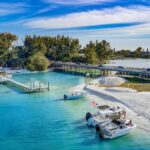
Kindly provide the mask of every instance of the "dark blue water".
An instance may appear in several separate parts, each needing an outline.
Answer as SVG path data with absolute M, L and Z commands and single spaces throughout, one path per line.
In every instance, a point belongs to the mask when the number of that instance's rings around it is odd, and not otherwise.
M 46 93 L 34 94 L 26 94 L 22 92 L 17 89 L 11 89 L 4 86 L 0 86 L 0 150 L 150 150 L 150 133 L 138 129 L 134 132 L 123 137 L 117 139 L 106 141 L 100 140 L 96 134 L 94 129 L 90 129 L 85 125 L 84 117 L 86 112 L 93 109 L 89 104 L 90 100 L 86 99 L 74 101 L 65 101 L 61 100 L 63 94 L 67 92 L 71 87 L 79 84 L 84 83 L 84 78 L 80 77 L 56 73 L 44 73 L 24 75 L 20 75 L 13 77 L 19 81 L 26 82 L 30 80 L 41 81 L 49 81 L 51 86 L 51 91 Z

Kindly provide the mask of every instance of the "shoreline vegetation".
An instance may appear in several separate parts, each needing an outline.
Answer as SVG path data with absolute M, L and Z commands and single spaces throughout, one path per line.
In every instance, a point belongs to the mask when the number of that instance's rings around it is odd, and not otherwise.
M 34 35 L 34 36 L 27 35 L 24 40 L 22 45 L 20 46 L 16 46 L 15 43 L 18 39 L 17 35 L 16 35 L 9 33 L 0 33 L 0 67 L 2 67 L 6 66 L 15 69 L 25 68 L 32 71 L 43 71 L 48 69 L 51 65 L 53 61 L 71 62 L 91 64 L 103 64 L 107 63 L 111 60 L 113 59 L 124 58 L 150 58 L 150 53 L 148 48 L 144 51 L 142 47 L 138 47 L 135 51 L 127 50 L 117 50 L 113 48 L 112 47 L 109 42 L 105 40 L 99 41 L 91 41 L 88 43 L 83 48 L 81 45 L 79 39 L 75 39 L 70 37 L 61 36 L 59 35 L 55 37 L 45 36 L 38 36 Z
M 108 88 L 115 87 L 127 88 L 137 90 L 139 92 L 150 92 L 150 83 L 145 84 L 147 83 L 143 84 L 145 83 L 141 84 L 143 83 L 134 83 L 130 82 L 132 83 L 127 82 L 125 83 L 124 83 L 118 86 L 108 86 L 100 85 L 97 87 L 104 87 Z
M 43 36 L 35 36 L 37 35 L 31 36 L 27 35 L 25 38 L 22 46 L 15 46 L 14 42 L 15 43 L 18 39 L 17 35 L 9 33 L 0 33 L 0 67 L 5 67 L 5 66 L 9 67 L 13 69 L 21 69 L 25 68 L 30 71 L 44 71 L 49 69 L 53 61 L 72 62 L 78 63 L 93 64 L 104 64 L 108 62 L 113 59 L 124 58 L 150 58 L 150 53 L 148 48 L 144 51 L 140 46 L 134 51 L 127 50 L 123 50 L 117 51 L 111 47 L 110 43 L 105 40 L 92 42 L 91 40 L 85 47 L 81 47 L 79 39 L 74 39 L 70 37 L 65 37 L 59 35 L 55 37 Z M 128 81 L 119 86 L 124 87 L 131 88 L 135 89 L 139 91 L 150 91 L 150 82 L 147 80 L 143 80 L 139 78 L 133 77 L 135 78 L 124 78 Z M 76 70 L 82 74 L 87 72 L 86 68 L 81 70 Z M 93 77 L 95 77 L 99 74 L 99 70 L 93 73 Z
M 145 84 L 147 83 L 144 84 L 140 83 L 132 83 L 129 82 L 125 83 L 119 86 L 120 87 L 122 87 L 134 89 L 138 91 L 139 92 L 150 92 L 150 84 L 149 83 Z
M 136 90 L 138 92 L 150 92 L 150 80 L 141 79 L 136 77 L 123 77 L 123 79 L 127 80 L 123 83 L 116 85 L 103 85 L 99 84 L 98 87 L 107 88 L 112 88 L 110 87 L 114 88 L 116 87 L 120 88 L 118 87 L 123 88 L 127 88 Z M 112 77 L 105 77 L 109 79 L 108 80 L 114 80 L 109 78 L 111 78 Z M 116 78 L 120 78 L 118 77 L 116 76 Z
M 129 79 L 129 77 L 125 77 L 125 79 L 128 81 L 119 86 L 122 87 L 134 89 L 140 92 L 144 91 L 149 92 L 150 92 L 150 80 L 146 80 L 134 77 L 130 77 Z

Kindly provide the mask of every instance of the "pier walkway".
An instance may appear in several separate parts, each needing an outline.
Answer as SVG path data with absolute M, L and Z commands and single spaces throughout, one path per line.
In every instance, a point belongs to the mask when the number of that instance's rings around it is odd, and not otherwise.
M 147 69 L 135 68 L 124 67 L 114 66 L 104 66 L 106 65 L 102 66 L 86 64 L 78 64 L 70 62 L 64 63 L 66 62 L 54 62 L 53 67 L 54 65 L 54 69 L 59 71 L 69 72 L 73 73 L 72 72 L 76 73 L 77 71 L 75 70 L 78 70 L 83 71 L 81 70 L 86 69 L 86 72 L 84 73 L 86 76 L 86 73 L 92 74 L 93 72 L 93 74 L 97 72 L 98 70 L 98 76 L 103 75 L 111 75 L 111 72 L 115 72 L 119 75 L 124 76 L 128 75 L 133 76 L 138 76 L 142 78 L 145 78 L 150 79 L 150 71 L 145 70 Z
M 13 86 L 18 88 L 28 93 L 43 92 L 49 91 L 50 90 L 49 83 L 49 81 L 47 85 L 44 85 L 40 83 L 39 82 L 38 86 L 34 83 L 36 82 L 31 82 L 29 87 L 28 85 L 27 85 L 12 79 L 7 77 L 1 76 L 0 77 L 0 84 L 4 84 L 8 86 Z

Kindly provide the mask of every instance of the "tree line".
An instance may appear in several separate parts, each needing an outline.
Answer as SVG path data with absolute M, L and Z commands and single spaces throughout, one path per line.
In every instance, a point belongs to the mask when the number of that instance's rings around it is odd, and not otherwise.
M 150 59 L 150 52 L 148 48 L 145 50 L 141 47 L 139 47 L 134 51 L 128 50 L 124 50 L 116 51 L 115 54 L 115 58 L 146 58 Z
M 40 71 L 45 70 L 49 67 L 52 61 L 75 62 L 85 63 L 92 64 L 102 64 L 106 63 L 111 59 L 121 57 L 140 57 L 145 55 L 141 55 L 143 51 L 142 52 L 142 48 L 138 48 L 135 52 L 131 52 L 130 50 L 126 50 L 116 51 L 112 49 L 110 43 L 105 40 L 92 42 L 91 40 L 86 46 L 82 48 L 78 39 L 62 36 L 51 37 L 47 36 L 35 36 L 37 35 L 32 36 L 28 35 L 26 36 L 22 46 L 15 46 L 13 43 L 19 39 L 16 35 L 9 33 L 0 33 L 0 66 L 4 66 L 7 64 L 8 67 L 17 68 L 26 68 L 30 70 L 36 70 Z

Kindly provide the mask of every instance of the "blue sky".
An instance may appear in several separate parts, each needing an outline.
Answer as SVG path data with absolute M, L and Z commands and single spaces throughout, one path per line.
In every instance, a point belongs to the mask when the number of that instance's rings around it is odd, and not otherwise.
M 21 0 L 23 1 L 15 0 L 0 0 L 0 32 L 9 32 L 19 35 L 19 44 L 23 40 L 25 35 L 29 34 L 56 36 L 57 34 L 74 37 L 80 39 L 82 46 L 86 43 L 91 40 L 108 40 L 111 44 L 113 48 L 119 49 L 124 48 L 133 50 L 139 46 L 141 46 L 146 49 L 148 46 L 150 49 L 150 0 L 34 0 Z

